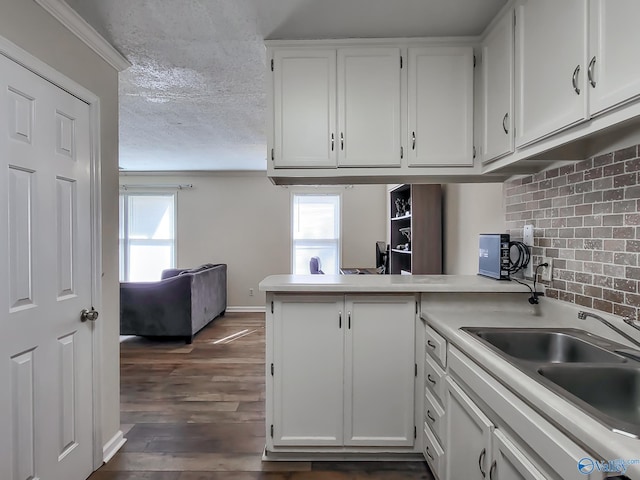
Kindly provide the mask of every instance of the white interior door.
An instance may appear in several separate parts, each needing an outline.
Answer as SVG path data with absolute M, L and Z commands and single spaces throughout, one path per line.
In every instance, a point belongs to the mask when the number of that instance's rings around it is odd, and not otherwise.
M 80 310 L 91 307 L 90 135 L 89 106 L 0 54 L 0 236 L 0 385 L 0 478 L 10 480 L 46 479 L 55 480 L 85 479 L 92 472 L 92 324 L 80 322 Z

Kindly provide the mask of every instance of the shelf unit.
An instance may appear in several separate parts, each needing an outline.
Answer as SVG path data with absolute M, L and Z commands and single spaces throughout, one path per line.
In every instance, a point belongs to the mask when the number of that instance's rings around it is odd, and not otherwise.
M 442 191 L 440 185 L 425 184 L 413 185 L 405 184 L 396 187 L 390 191 L 390 258 L 389 265 L 391 274 L 442 274 Z M 411 241 L 399 230 L 410 228 Z

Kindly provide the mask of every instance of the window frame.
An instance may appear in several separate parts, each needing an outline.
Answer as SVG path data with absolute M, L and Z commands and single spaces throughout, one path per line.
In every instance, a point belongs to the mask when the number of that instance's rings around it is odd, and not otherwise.
M 144 244 L 159 245 L 173 245 L 171 257 L 171 264 L 168 268 L 175 268 L 177 264 L 178 240 L 178 189 L 147 189 L 143 190 L 124 188 L 121 185 L 119 195 L 119 230 L 122 229 L 123 234 L 121 238 L 119 233 L 119 277 L 121 282 L 130 282 L 129 275 L 129 246 L 133 244 L 144 245 Z M 168 240 L 136 239 L 132 240 L 128 238 L 129 226 L 128 218 L 129 214 L 128 207 L 128 200 L 124 199 L 132 196 L 171 196 L 173 201 L 173 241 Z
M 327 245 L 332 245 L 335 241 L 337 244 L 337 269 L 336 274 L 340 273 L 342 258 L 343 230 L 343 192 L 335 187 L 331 188 L 323 188 L 320 192 L 317 187 L 313 189 L 303 188 L 295 188 L 291 191 L 290 198 L 290 232 L 289 239 L 290 245 L 289 252 L 289 257 L 290 265 L 289 270 L 293 275 L 295 264 L 295 245 L 306 242 L 313 242 L 317 245 L 326 242 Z M 337 240 L 325 239 L 315 240 L 307 239 L 295 241 L 294 236 L 294 222 L 295 200 L 296 196 L 333 196 L 338 197 L 338 207 L 337 212 L 338 218 L 337 222 L 338 234 Z

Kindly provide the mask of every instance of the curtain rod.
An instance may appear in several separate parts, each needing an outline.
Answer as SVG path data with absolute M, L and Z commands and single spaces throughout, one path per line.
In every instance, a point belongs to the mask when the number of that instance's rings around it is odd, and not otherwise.
M 193 188 L 193 184 L 121 184 L 119 188 L 124 190 L 135 189 L 178 189 L 180 190 L 185 189 L 189 189 Z

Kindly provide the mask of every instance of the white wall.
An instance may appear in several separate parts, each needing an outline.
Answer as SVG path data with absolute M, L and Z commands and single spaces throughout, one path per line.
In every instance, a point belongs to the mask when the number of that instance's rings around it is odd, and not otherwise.
M 268 275 L 291 273 L 291 212 L 291 192 L 340 192 L 342 196 L 342 266 L 375 267 L 375 242 L 386 238 L 386 187 L 382 185 L 343 187 L 289 187 L 274 186 L 266 177 L 266 173 L 219 173 L 175 176 L 157 175 L 121 175 L 120 184 L 151 184 L 156 185 L 179 184 L 193 184 L 193 189 L 178 190 L 177 261 L 179 267 L 191 267 L 204 263 L 226 263 L 228 267 L 228 306 L 264 306 L 265 297 L 258 289 L 258 283 Z M 249 288 L 254 288 L 254 296 L 249 295 Z
M 505 211 L 503 199 L 503 183 L 489 183 L 487 184 L 449 184 L 443 186 L 445 192 L 444 197 L 444 273 L 449 274 L 477 274 L 478 268 L 478 234 L 483 233 L 506 233 L 505 216 Z
M 111 439 L 120 429 L 119 392 L 119 295 L 118 272 L 118 207 L 117 203 L 118 179 L 118 73 L 108 65 L 35 2 L 30 0 L 2 0 L 0 8 L 0 35 L 17 45 L 100 97 L 101 105 L 102 214 L 103 246 L 102 304 L 100 318 L 103 335 L 102 351 L 103 355 L 103 386 L 101 402 L 102 429 L 103 443 Z

